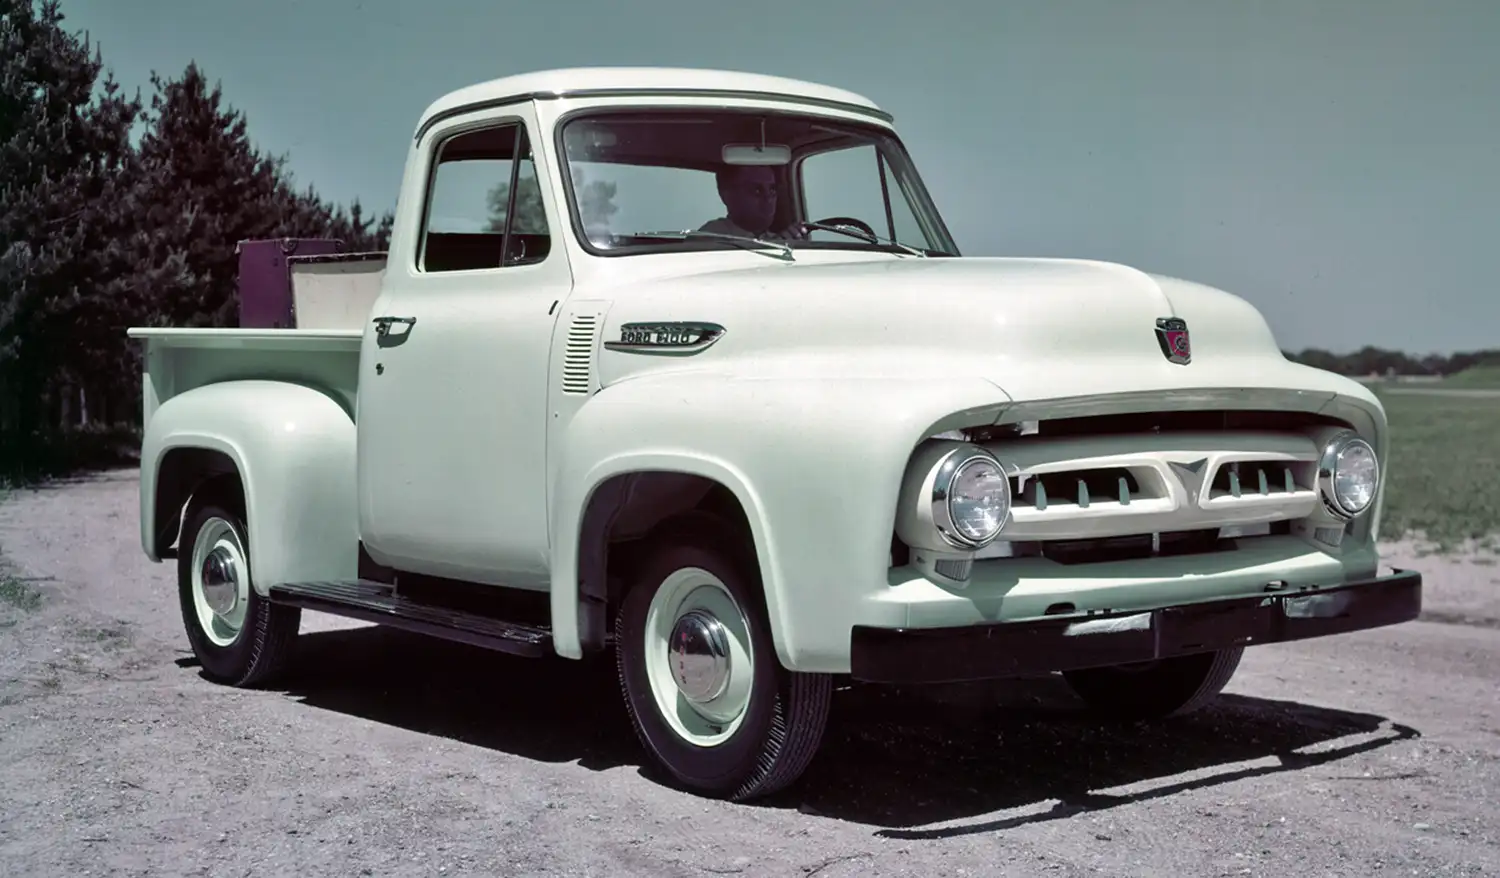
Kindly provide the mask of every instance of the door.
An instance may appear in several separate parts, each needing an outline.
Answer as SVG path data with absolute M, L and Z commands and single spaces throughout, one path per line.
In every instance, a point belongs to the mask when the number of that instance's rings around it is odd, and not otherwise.
M 433 135 L 428 150 L 426 198 L 418 225 L 404 240 L 412 255 L 392 253 L 387 269 L 387 289 L 367 330 L 359 387 L 358 442 L 360 528 L 367 549 L 375 561 L 404 570 L 526 588 L 547 588 L 548 538 L 546 456 L 549 353 L 560 304 L 571 284 L 564 247 L 553 247 L 552 230 L 563 228 L 538 176 L 531 149 L 535 123 L 528 106 L 488 111 L 452 121 Z

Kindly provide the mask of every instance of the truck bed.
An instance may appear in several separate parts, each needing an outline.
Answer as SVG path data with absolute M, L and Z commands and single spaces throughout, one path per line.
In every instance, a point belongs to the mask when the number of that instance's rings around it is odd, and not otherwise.
M 129 337 L 143 341 L 143 423 L 149 423 L 157 407 L 170 398 L 202 385 L 232 380 L 258 380 L 285 381 L 317 387 L 334 395 L 354 417 L 362 329 L 271 329 L 136 327 L 128 330 Z

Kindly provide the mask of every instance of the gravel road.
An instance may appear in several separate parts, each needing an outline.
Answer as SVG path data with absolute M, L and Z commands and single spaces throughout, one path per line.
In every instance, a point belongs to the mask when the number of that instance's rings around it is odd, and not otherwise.
M 250 875 L 945 876 L 1500 875 L 1500 568 L 1490 559 L 1442 560 L 1396 545 L 1394 559 L 1428 575 L 1431 620 L 1326 640 L 1253 649 L 1219 705 L 1202 714 L 1157 726 L 1103 726 L 1086 722 L 1066 690 L 1052 680 L 907 692 L 859 686 L 839 692 L 827 743 L 802 784 L 773 802 L 742 807 L 700 800 L 664 788 L 646 776 L 607 663 L 520 660 L 309 614 L 300 641 L 302 670 L 279 691 L 246 692 L 211 685 L 193 668 L 180 624 L 171 565 L 151 565 L 139 553 L 135 473 L 124 471 L 13 495 L 0 506 L 0 550 L 10 566 L 0 609 L 0 875 Z

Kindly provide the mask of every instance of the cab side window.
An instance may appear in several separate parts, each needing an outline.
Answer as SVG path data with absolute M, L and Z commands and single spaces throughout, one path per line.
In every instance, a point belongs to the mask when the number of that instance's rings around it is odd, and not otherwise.
M 551 238 L 528 134 L 523 123 L 510 122 L 454 135 L 441 144 L 431 171 L 428 199 L 418 257 L 419 270 L 428 273 L 490 269 L 543 262 L 550 250 Z

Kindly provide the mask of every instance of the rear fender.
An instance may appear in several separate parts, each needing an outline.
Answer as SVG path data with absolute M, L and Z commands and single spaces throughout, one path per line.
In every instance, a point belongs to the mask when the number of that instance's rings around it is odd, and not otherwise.
M 358 542 L 355 471 L 355 430 L 353 417 L 335 398 L 315 388 L 282 381 L 248 380 L 206 384 L 167 399 L 152 415 L 142 440 L 140 485 L 140 522 L 143 551 L 156 561 L 177 534 L 183 505 L 206 477 L 233 466 L 245 498 L 253 587 L 264 596 L 272 583 L 349 579 L 357 576 Z M 217 457 L 216 466 L 204 466 Z

